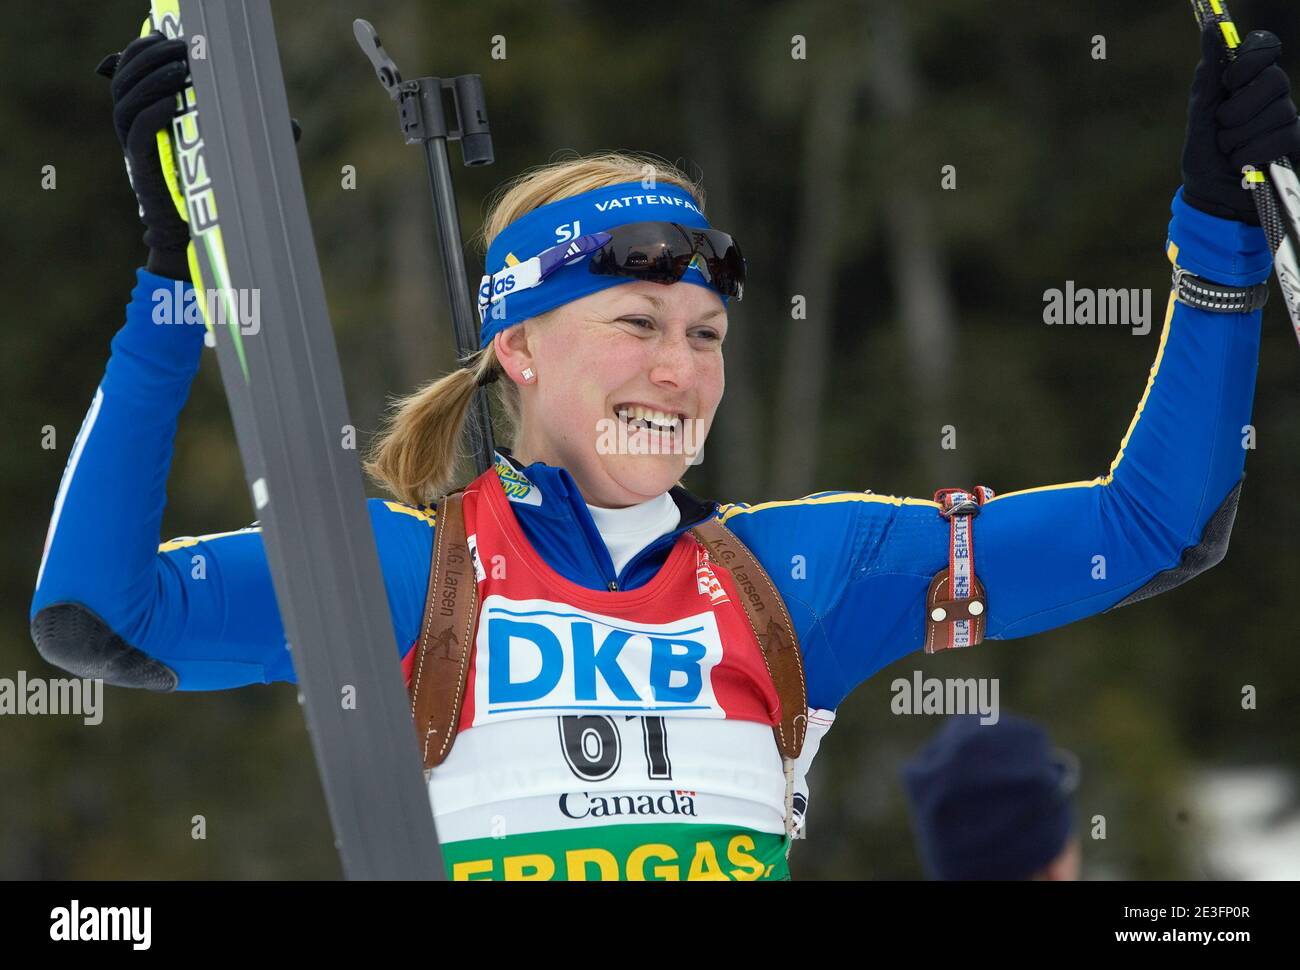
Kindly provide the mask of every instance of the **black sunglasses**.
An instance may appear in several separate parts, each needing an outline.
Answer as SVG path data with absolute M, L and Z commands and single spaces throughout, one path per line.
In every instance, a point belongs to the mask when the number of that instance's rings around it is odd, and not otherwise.
M 747 265 L 736 242 L 729 234 L 714 229 L 697 229 L 670 222 L 641 222 L 612 227 L 599 233 L 610 238 L 590 255 L 589 268 L 592 273 L 630 277 L 651 282 L 670 284 L 680 281 L 691 266 L 695 265 L 718 293 L 738 300 L 742 298 Z

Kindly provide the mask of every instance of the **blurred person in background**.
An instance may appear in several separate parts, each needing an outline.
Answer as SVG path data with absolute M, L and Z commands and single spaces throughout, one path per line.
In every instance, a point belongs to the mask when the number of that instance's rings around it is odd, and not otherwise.
M 1046 731 L 1031 721 L 1005 713 L 994 723 L 982 724 L 980 714 L 952 716 L 922 750 L 903 767 L 902 775 L 912 814 L 920 858 L 928 878 L 939 880 L 1077 880 L 1079 876 L 1081 851 L 1076 815 L 1072 800 L 1079 778 L 1078 760 L 1072 753 L 1054 748 Z

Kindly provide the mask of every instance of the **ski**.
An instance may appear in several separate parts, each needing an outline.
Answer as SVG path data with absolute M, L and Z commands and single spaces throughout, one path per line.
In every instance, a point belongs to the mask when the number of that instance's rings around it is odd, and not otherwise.
M 190 267 L 211 342 L 215 344 L 250 493 L 259 521 L 308 726 L 344 873 L 351 879 L 445 879 L 401 672 L 306 204 L 268 0 L 155 0 L 146 28 L 189 38 L 192 87 L 178 97 L 180 109 L 164 148 L 174 155 L 191 228 Z

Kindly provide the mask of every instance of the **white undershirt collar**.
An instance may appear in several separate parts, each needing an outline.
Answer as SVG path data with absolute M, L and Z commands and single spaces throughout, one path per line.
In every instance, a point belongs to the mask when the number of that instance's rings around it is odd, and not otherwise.
M 675 529 L 680 523 L 681 511 L 667 491 L 640 504 L 622 508 L 602 508 L 586 504 L 593 521 L 608 549 L 617 575 L 634 556 L 656 539 Z

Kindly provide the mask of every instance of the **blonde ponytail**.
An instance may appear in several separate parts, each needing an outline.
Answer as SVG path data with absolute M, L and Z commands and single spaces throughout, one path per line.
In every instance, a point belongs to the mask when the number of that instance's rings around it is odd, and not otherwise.
M 521 421 L 518 386 L 504 376 L 492 345 L 472 357 L 468 364 L 394 401 L 362 467 L 373 480 L 401 501 L 412 506 L 431 504 L 455 488 L 461 463 L 469 457 L 461 453 L 462 428 L 476 387 L 496 375 L 504 378 L 495 381 L 497 430 L 512 445 Z M 649 154 L 614 152 L 556 161 L 526 172 L 498 189 L 478 236 L 483 254 L 500 231 L 524 214 L 549 203 L 609 185 L 635 181 L 653 181 L 676 185 L 690 193 L 702 211 L 704 206 L 703 186 L 672 164 Z
M 433 380 L 409 394 L 394 401 L 364 465 L 366 472 L 404 503 L 415 506 L 430 504 L 449 491 L 461 459 L 459 445 L 463 423 L 479 379 L 499 368 L 493 348 L 479 352 L 473 363 Z

